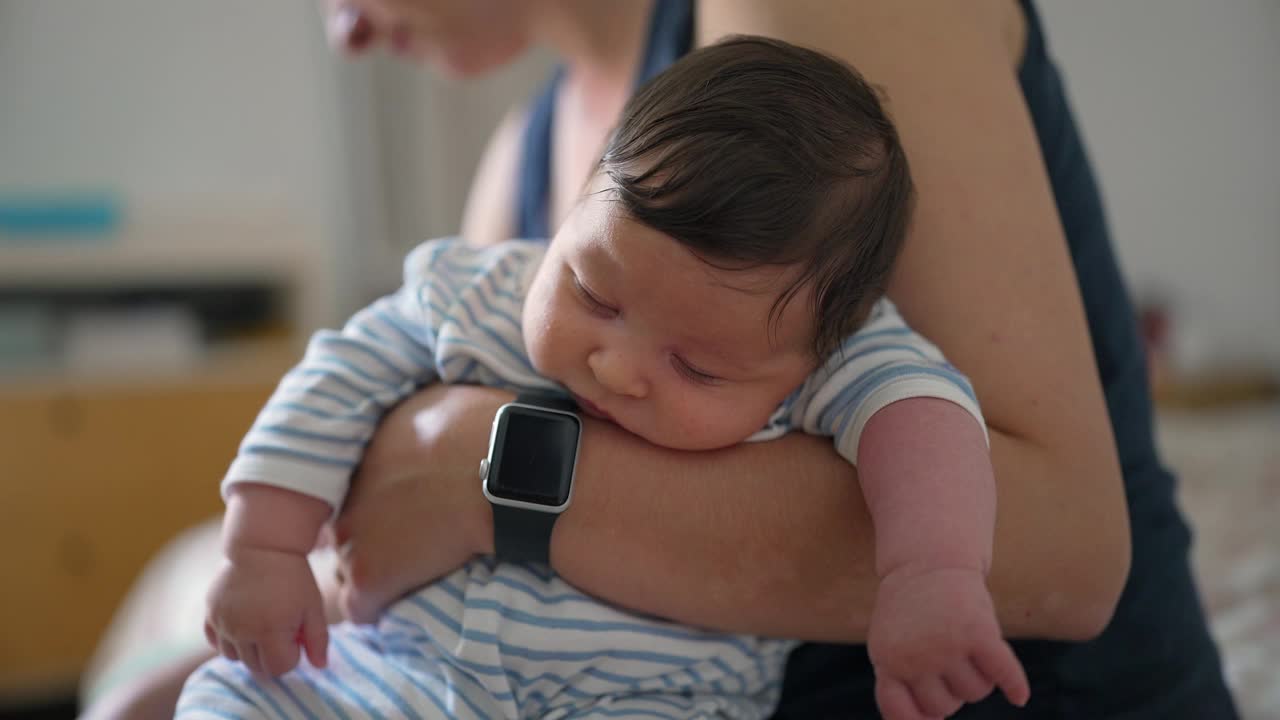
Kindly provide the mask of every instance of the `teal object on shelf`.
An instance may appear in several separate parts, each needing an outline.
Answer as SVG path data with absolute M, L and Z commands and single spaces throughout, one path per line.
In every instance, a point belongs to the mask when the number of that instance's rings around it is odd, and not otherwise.
M 6 193 L 0 190 L 0 244 L 17 244 L 53 242 L 90 242 L 106 240 L 120 228 L 123 214 L 122 203 L 116 195 L 105 192 L 32 192 Z

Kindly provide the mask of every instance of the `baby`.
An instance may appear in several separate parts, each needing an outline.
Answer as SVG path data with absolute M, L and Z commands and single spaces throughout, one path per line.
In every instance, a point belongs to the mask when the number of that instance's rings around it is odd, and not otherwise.
M 403 288 L 357 314 L 341 332 L 320 332 L 261 413 L 224 481 L 226 562 L 210 594 L 206 635 L 221 655 L 189 679 L 178 709 L 180 718 L 335 717 L 525 718 L 639 717 L 768 717 L 776 703 L 790 641 L 703 631 L 616 609 L 581 593 L 541 565 L 479 559 L 393 604 L 375 626 L 326 628 L 319 593 L 306 557 L 324 520 L 343 502 L 352 470 L 382 414 L 417 388 L 432 382 L 484 384 L 521 391 L 567 390 L 583 410 L 663 447 L 704 451 L 800 430 L 830 436 L 841 455 L 855 465 L 874 522 L 879 588 L 868 634 L 878 702 L 887 718 L 945 715 L 999 687 L 1017 705 L 1029 694 L 1021 667 L 1000 633 L 986 585 L 995 516 L 994 483 L 980 414 L 969 383 L 929 343 L 908 328 L 882 293 L 908 225 L 913 194 L 905 155 L 874 91 L 850 68 L 821 54 L 770 40 L 742 36 L 694 52 L 657 77 L 634 97 L 582 197 L 549 245 L 519 240 L 481 249 L 453 240 L 427 242 L 407 257 Z

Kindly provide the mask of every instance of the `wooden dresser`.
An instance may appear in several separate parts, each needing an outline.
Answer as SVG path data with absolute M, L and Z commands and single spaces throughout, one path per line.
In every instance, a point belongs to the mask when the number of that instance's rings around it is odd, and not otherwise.
M 120 601 L 147 560 L 176 533 L 221 511 L 218 483 L 245 432 L 294 356 L 283 342 L 278 347 L 226 354 L 191 372 L 150 377 L 78 379 L 56 376 L 0 376 L 0 567 L 0 706 L 71 689 Z

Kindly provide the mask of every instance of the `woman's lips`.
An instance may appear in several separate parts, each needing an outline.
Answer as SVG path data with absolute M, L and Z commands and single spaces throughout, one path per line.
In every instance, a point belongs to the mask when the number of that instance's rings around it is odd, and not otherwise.
M 589 414 L 604 420 L 613 421 L 613 418 L 608 413 L 598 406 L 585 398 L 575 393 L 573 396 L 578 405 Z

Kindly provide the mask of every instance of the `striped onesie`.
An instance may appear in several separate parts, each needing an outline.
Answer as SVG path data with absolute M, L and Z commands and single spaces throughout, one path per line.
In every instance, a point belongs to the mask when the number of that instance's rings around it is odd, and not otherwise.
M 339 625 L 331 629 L 328 668 L 319 671 L 302 660 L 295 670 L 272 681 L 255 680 L 241 664 L 217 658 L 189 678 L 177 708 L 181 720 L 272 718 L 660 718 L 765 718 L 773 711 L 792 641 L 708 632 L 617 609 L 585 595 L 542 566 L 512 564 L 482 557 L 395 603 L 374 626 Z M 303 361 L 286 375 L 250 430 L 224 481 L 223 492 L 237 482 L 263 483 L 314 496 L 340 508 L 354 467 L 383 413 L 422 386 L 433 382 L 478 384 L 520 391 L 555 389 L 554 383 L 537 375 L 525 353 L 520 321 L 526 292 L 546 248 L 543 242 L 513 241 L 486 248 L 472 248 L 459 240 L 435 240 L 419 246 L 405 260 L 403 288 L 356 314 L 341 331 L 321 331 L 313 337 Z M 794 430 L 832 437 L 841 455 L 853 463 L 862 426 L 879 408 L 908 397 L 939 397 L 959 404 L 982 421 L 970 384 L 930 343 L 909 329 L 888 300 L 880 300 L 862 328 L 782 403 L 751 441 L 772 439 Z

